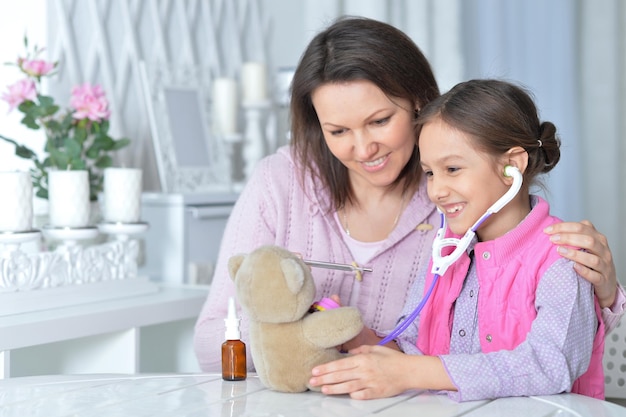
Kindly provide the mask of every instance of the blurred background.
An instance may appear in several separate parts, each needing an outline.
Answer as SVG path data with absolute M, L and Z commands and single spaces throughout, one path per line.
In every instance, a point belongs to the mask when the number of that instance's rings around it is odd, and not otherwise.
M 619 0 L 268 0 L 153 0 L 23 0 L 0 3 L 0 62 L 13 62 L 23 52 L 23 35 L 27 35 L 31 44 L 47 46 L 47 58 L 63 62 L 58 75 L 44 86 L 61 103 L 68 103 L 70 86 L 84 81 L 102 84 L 111 102 L 113 134 L 133 139 L 131 146 L 120 153 L 118 164 L 144 168 L 144 190 L 157 192 L 161 189 L 152 138 L 137 68 L 140 59 L 153 64 L 189 64 L 208 67 L 213 77 L 238 75 L 243 61 L 263 61 L 268 67 L 268 87 L 276 109 L 282 104 L 279 76 L 295 66 L 309 39 L 339 15 L 362 15 L 391 23 L 409 34 L 430 60 L 443 92 L 464 79 L 491 77 L 519 82 L 533 91 L 543 119 L 555 122 L 562 140 L 562 160 L 547 179 L 547 197 L 557 215 L 567 220 L 590 219 L 609 239 L 621 282 L 626 284 L 625 227 L 620 208 L 626 206 L 626 174 L 621 162 L 626 156 L 623 138 L 626 122 L 626 3 Z M 8 113 L 6 102 L 0 102 L 0 133 L 41 151 L 44 136 L 20 125 L 18 112 Z M 11 146 L 0 142 L 0 170 L 28 169 L 30 164 L 15 157 Z M 21 77 L 14 67 L 0 66 L 0 92 Z

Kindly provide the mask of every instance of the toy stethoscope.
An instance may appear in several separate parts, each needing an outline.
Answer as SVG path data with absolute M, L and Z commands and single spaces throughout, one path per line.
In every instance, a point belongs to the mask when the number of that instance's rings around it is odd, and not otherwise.
M 512 200 L 519 191 L 522 185 L 523 177 L 518 168 L 508 165 L 504 168 L 504 175 L 513 178 L 513 182 L 509 190 L 490 207 L 474 224 L 465 234 L 462 238 L 444 238 L 447 226 L 444 214 L 438 209 L 441 219 L 441 223 L 434 240 L 432 250 L 432 266 L 431 271 L 434 275 L 432 282 L 428 290 L 416 308 L 388 335 L 377 344 L 383 345 L 397 338 L 419 315 L 425 304 L 429 298 L 435 285 L 439 277 L 445 273 L 449 266 L 456 262 L 467 249 L 475 236 L 477 230 L 487 218 L 496 213 Z M 449 255 L 441 255 L 444 248 L 454 247 L 454 249 Z

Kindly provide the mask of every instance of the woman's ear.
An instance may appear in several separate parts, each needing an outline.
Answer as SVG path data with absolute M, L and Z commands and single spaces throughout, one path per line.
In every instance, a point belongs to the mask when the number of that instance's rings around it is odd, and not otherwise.
M 523 175 L 528 165 L 528 153 L 521 147 L 517 146 L 510 149 L 504 154 L 503 159 L 503 167 L 502 169 L 504 181 L 508 184 L 512 182 L 512 178 L 508 177 L 504 175 L 504 166 L 509 165 L 518 168 Z

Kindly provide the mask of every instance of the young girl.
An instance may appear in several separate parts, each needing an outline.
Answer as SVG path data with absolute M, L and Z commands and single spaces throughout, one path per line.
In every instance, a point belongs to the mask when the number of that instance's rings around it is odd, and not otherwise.
M 507 165 L 519 169 L 523 176 L 522 188 L 508 204 L 481 224 L 470 247 L 439 279 L 418 320 L 391 347 L 400 348 L 405 354 L 380 346 L 364 346 L 351 350 L 354 356 L 314 368 L 311 383 L 329 394 L 350 393 L 353 398 L 391 397 L 408 389 L 431 389 L 447 391 L 452 398 L 462 401 L 508 396 L 543 395 L 571 391 L 600 398 L 604 396 L 602 357 L 604 326 L 598 319 L 599 309 L 594 304 L 593 287 L 574 272 L 569 261 L 560 257 L 541 230 L 561 220 L 549 215 L 549 205 L 541 198 L 528 192 L 537 175 L 552 170 L 560 158 L 559 143 L 553 123 L 539 121 L 536 107 L 528 94 L 517 86 L 498 80 L 473 80 L 458 85 L 423 108 L 418 118 L 421 164 L 426 176 L 429 199 L 445 214 L 449 234 L 462 235 L 511 187 L 513 179 L 503 174 Z M 405 312 L 410 313 L 434 279 L 430 270 L 414 284 L 412 297 L 413 305 L 406 306 Z

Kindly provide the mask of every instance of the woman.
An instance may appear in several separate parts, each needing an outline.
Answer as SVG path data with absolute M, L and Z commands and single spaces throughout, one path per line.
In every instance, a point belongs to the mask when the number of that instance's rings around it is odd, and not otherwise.
M 344 304 L 355 306 L 361 311 L 366 326 L 371 329 L 345 347 L 356 346 L 392 329 L 407 298 L 407 292 L 414 280 L 427 266 L 435 230 L 440 223 L 435 207 L 429 200 L 421 170 L 413 126 L 418 110 L 440 93 L 428 61 L 408 36 L 390 25 L 365 18 L 343 18 L 315 36 L 304 53 L 293 77 L 291 103 L 292 143 L 260 161 L 233 209 L 225 230 L 210 293 L 196 324 L 194 346 L 201 370 L 216 371 L 221 367 L 220 347 L 223 339 L 228 296 L 234 296 L 234 287 L 228 275 L 226 263 L 233 254 L 250 252 L 262 244 L 275 244 L 289 249 L 309 259 L 370 266 L 374 271 L 361 274 L 313 268 L 319 298 L 336 294 Z M 582 247 L 586 252 L 568 250 L 562 255 L 579 263 L 577 272 L 594 284 L 603 307 L 609 307 L 618 299 L 615 271 L 606 239 L 588 223 L 562 223 L 548 231 L 557 239 L 556 244 Z M 242 340 L 246 340 L 248 325 L 242 320 Z M 622 310 L 607 314 L 617 318 Z M 253 369 L 252 359 L 248 357 L 249 368 Z

